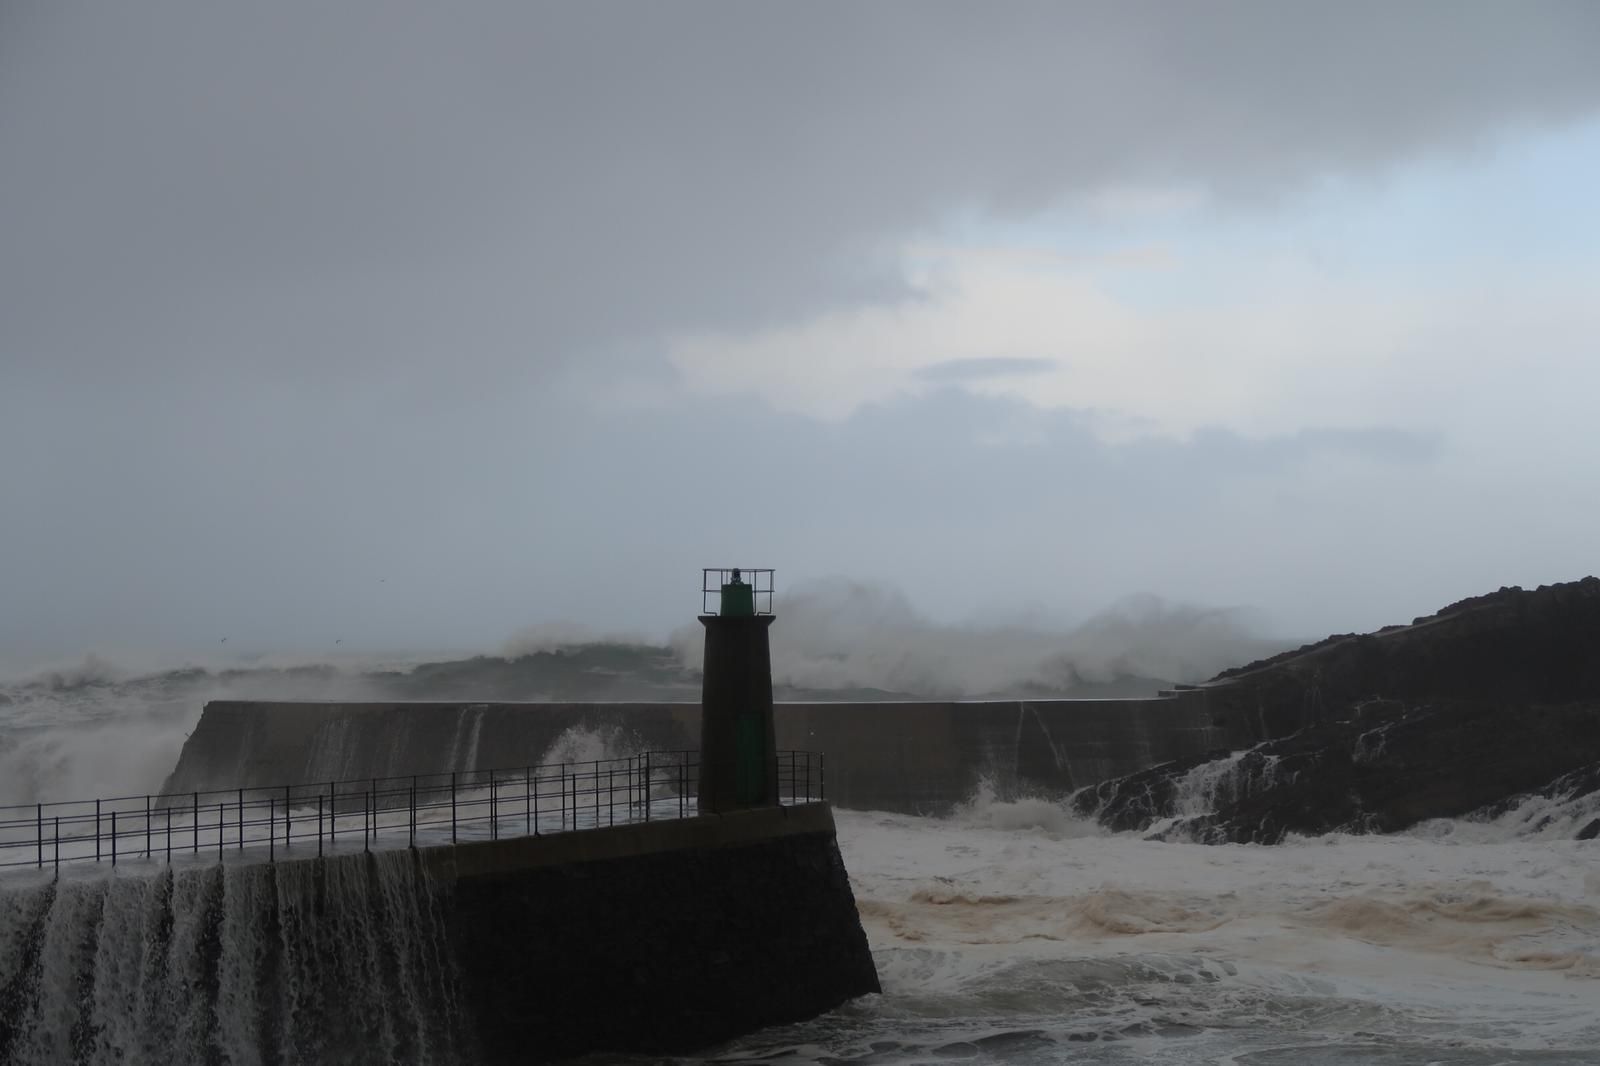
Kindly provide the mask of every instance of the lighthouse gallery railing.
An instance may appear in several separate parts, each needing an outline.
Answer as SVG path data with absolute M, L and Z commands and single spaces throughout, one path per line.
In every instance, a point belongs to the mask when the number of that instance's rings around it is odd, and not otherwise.
M 503 839 L 695 816 L 700 764 L 697 751 L 659 751 L 617 758 L 532 766 L 21 805 L 0 807 L 0 867 L 54 867 L 77 863 L 171 862 L 177 859 L 225 861 L 229 853 L 255 861 L 392 847 Z M 825 800 L 825 765 L 821 752 L 780 751 L 774 765 L 782 805 Z

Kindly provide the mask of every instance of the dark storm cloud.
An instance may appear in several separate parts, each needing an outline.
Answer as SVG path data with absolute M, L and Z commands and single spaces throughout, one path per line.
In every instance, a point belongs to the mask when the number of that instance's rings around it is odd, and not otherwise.
M 1600 8 L 1590 3 L 1308 4 L 426 4 L 10 2 L 0 33 L 0 368 L 130 374 L 250 367 L 262 375 L 327 379 L 432 366 L 453 377 L 531 367 L 692 326 L 778 321 L 838 303 L 898 294 L 889 259 L 895 243 L 959 208 L 1018 215 L 1106 182 L 1197 183 L 1225 197 L 1264 197 L 1316 174 L 1376 167 L 1418 152 L 1460 149 L 1505 126 L 1560 121 L 1591 111 L 1600 93 Z
M 1105 445 L 1086 417 L 964 395 L 965 366 L 936 369 L 932 394 L 825 424 L 734 397 L 714 404 L 677 392 L 661 353 L 675 331 L 777 324 L 868 301 L 924 298 L 901 281 L 900 253 L 955 218 L 1028 220 L 1035 209 L 1110 186 L 1194 188 L 1248 209 L 1331 173 L 1372 173 L 1422 154 L 1471 152 L 1505 131 L 1576 121 L 1600 102 L 1600 5 L 1580 3 L 837 4 L 373 3 L 0 0 L 0 647 L 72 652 L 103 644 L 300 646 L 493 645 L 530 621 L 570 618 L 601 626 L 667 627 L 692 612 L 681 577 L 718 558 L 757 558 L 796 571 L 887 578 L 944 613 L 1035 596 L 1087 610 L 1140 588 L 1201 601 L 1302 605 L 1339 629 L 1392 620 L 1512 579 L 1498 544 L 1554 580 L 1593 546 L 1582 492 L 1551 494 L 1538 529 L 1515 520 L 1543 488 L 1521 475 L 1445 498 L 1430 475 L 1435 444 L 1404 429 Z M 1370 617 L 1367 584 L 1400 598 Z

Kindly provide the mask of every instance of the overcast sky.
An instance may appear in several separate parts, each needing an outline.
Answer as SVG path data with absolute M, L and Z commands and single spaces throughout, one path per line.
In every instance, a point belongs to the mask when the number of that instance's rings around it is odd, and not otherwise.
M 698 567 L 733 562 L 777 567 L 782 589 L 832 575 L 885 582 L 933 618 L 1084 617 L 1127 595 L 1254 609 L 1270 630 L 1310 637 L 1398 621 L 1503 584 L 1571 580 L 1600 568 L 1600 5 L 1591 2 L 868 4 L 193 3 L 0 0 L 0 642 L 13 654 L 61 655 L 108 647 L 187 648 L 494 648 L 522 627 L 559 621 L 660 635 L 697 611 Z

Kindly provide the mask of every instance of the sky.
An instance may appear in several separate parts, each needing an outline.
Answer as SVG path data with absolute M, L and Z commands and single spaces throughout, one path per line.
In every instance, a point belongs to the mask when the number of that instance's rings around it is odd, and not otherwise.
M 1402 621 L 1502 585 L 1571 580 L 1599 570 L 1600 503 L 1600 6 L 1579 2 L 862 4 L 216 3 L 0 0 L 0 649 L 53 657 L 109 648 L 492 648 L 531 626 L 663 635 L 696 614 L 701 566 L 774 566 L 780 592 L 859 584 L 936 620 L 1082 620 L 1125 601 L 1242 609 L 1268 632 L 1310 638 Z

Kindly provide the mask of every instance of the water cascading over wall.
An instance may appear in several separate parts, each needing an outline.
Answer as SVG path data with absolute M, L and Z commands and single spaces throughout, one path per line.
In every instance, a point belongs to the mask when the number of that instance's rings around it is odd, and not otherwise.
M 161 1062 L 170 1066 L 430 1063 L 520 1066 L 597 1051 L 667 1053 L 691 1050 L 765 1027 L 810 1018 L 880 988 L 826 805 L 812 804 L 546 835 L 287 861 L 203 867 L 92 867 L 65 871 L 60 882 L 0 879 L 0 1062 L 25 1066 Z
M 29 1066 L 81 1063 L 161 1062 L 179 1066 L 367 1061 L 466 1062 L 458 981 L 447 939 L 441 895 L 414 851 L 399 850 L 300 862 L 161 869 L 101 877 L 91 870 L 53 882 L 0 890 L 0 1062 Z

